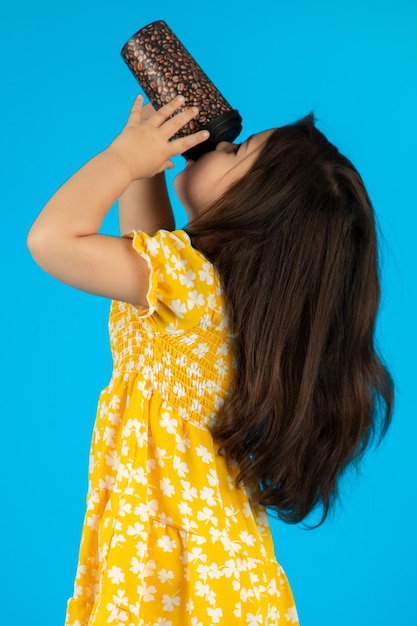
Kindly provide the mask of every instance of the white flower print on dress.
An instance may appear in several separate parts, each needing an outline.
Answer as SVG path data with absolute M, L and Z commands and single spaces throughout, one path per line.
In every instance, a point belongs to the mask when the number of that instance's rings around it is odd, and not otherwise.
M 172 417 L 169 413 L 166 412 L 161 415 L 160 424 L 160 425 L 166 429 L 169 434 L 175 434 L 176 432 L 176 419 Z
M 218 372 L 219 376 L 223 377 L 227 374 L 228 368 L 223 358 L 219 358 L 215 366 Z
M 216 506 L 218 500 L 214 498 L 214 493 L 215 493 L 213 489 L 209 487 L 204 487 L 204 488 L 200 490 L 200 498 L 206 502 L 209 506 Z
M 210 348 L 209 348 L 208 344 L 204 343 L 200 343 L 197 347 L 193 349 L 193 354 L 195 354 L 199 359 L 204 358 L 209 351 Z
M 219 483 L 219 479 L 218 475 L 215 471 L 214 469 L 210 469 L 208 473 L 206 473 L 206 477 L 209 484 L 209 485 L 214 487 L 218 485 Z
M 191 448 L 190 447 L 190 440 L 188 436 L 187 435 L 183 436 L 182 436 L 177 433 L 176 434 L 176 447 L 179 452 L 186 453 L 187 449 Z
M 181 273 L 187 265 L 188 263 L 185 259 L 181 259 L 180 257 L 176 255 L 172 255 L 170 261 L 171 265 L 175 272 L 177 272 Z M 185 283 L 182 283 L 184 285 L 187 287 L 189 286 Z M 181 279 L 180 278 L 180 282 L 181 284 Z M 167 273 L 168 271 L 168 267 L 167 269 Z M 194 277 L 195 279 L 195 275 L 194 273 Z
M 187 307 L 181 300 L 177 299 L 173 300 L 172 300 L 170 305 L 173 312 L 177 317 L 181 319 L 184 318 L 184 315 L 187 311 Z
M 175 246 L 176 250 L 180 251 L 184 249 L 186 245 L 186 244 L 190 244 L 190 240 L 188 234 L 184 232 L 181 233 L 183 239 L 179 238 L 175 233 L 167 231 L 169 232 L 169 237 L 172 241 L 174 246 Z M 182 240 L 185 239 L 186 243 Z
M 275 596 L 280 593 L 279 592 L 277 587 L 277 583 L 275 579 L 272 579 L 269 583 L 267 589 L 268 594 L 271 595 Z
M 189 296 L 187 301 L 187 305 L 189 310 L 192 310 L 195 306 L 202 307 L 205 305 L 205 301 L 204 296 L 200 293 L 198 291 L 194 290 L 194 291 L 189 292 Z
M 178 506 L 179 513 L 183 516 L 190 516 L 193 514 L 193 510 L 189 505 L 187 502 L 180 502 Z M 187 524 L 186 520 L 183 520 L 182 522 L 187 531 L 186 524 Z
M 144 562 L 140 560 L 136 557 L 132 557 L 130 565 L 131 563 L 130 571 L 135 575 L 143 573 L 145 566 Z
M 164 552 L 172 552 L 176 546 L 176 541 L 172 539 L 169 536 L 165 536 L 158 539 L 157 542 L 158 547 Z
M 197 519 L 200 521 L 206 522 L 210 522 L 213 526 L 217 526 L 218 522 L 217 518 L 213 515 L 213 510 L 208 507 L 203 507 L 201 511 L 200 509 L 197 514 Z
M 131 604 L 129 605 L 129 609 L 130 613 L 136 617 L 140 616 L 139 615 L 140 609 L 140 603 L 138 602 L 134 603 L 136 604 Z M 129 624 L 129 626 L 135 626 L 135 624 Z M 140 626 L 140 621 L 138 625 L 139 626 Z
M 189 413 L 184 407 L 178 407 L 178 413 L 179 415 L 184 421 L 188 419 L 190 414 Z
M 169 264 L 168 266 L 167 264 L 166 272 L 167 276 L 171 277 L 172 281 L 177 281 L 177 274 L 175 270 L 174 265 Z M 161 282 L 161 276 L 159 276 L 159 282 Z
M 188 288 L 191 288 L 195 286 L 194 278 L 195 280 L 196 276 L 196 275 L 192 270 L 188 270 L 187 274 L 181 274 L 179 275 L 179 279 L 181 284 Z
M 136 554 L 139 559 L 143 559 L 146 556 L 147 552 L 147 544 L 143 541 L 138 541 L 135 545 Z
M 206 330 L 212 326 L 211 316 L 208 314 L 204 314 L 201 318 L 199 324 L 199 325 L 202 330 Z
M 144 569 L 143 576 L 146 577 L 152 576 L 154 575 L 157 568 L 156 562 L 152 559 L 150 559 L 144 563 Z
M 230 559 L 225 562 L 225 564 L 223 570 L 224 574 L 227 578 L 234 577 L 237 579 L 239 578 L 239 569 L 237 564 L 235 560 Z
M 119 409 L 120 405 L 120 398 L 115 394 L 113 394 L 110 400 L 109 404 L 109 408 L 115 410 Z
M 185 390 L 182 384 L 178 382 L 176 382 L 173 387 L 173 392 L 178 399 L 179 399 L 183 398 L 186 394 Z
M 251 613 L 248 613 L 246 617 L 246 623 L 250 626 L 258 626 L 258 625 L 263 623 L 263 617 L 260 613 L 255 615 Z
M 195 532 L 199 529 L 198 524 L 194 521 L 190 519 L 184 518 L 183 517 L 182 524 L 183 528 L 186 533 Z
M 119 464 L 119 456 L 117 452 L 118 451 L 113 450 L 108 454 L 106 454 L 105 458 L 106 464 L 110 466 L 113 470 L 117 471 Z
M 298 623 L 298 615 L 295 606 L 293 606 L 289 608 L 285 614 L 285 617 L 288 622 L 294 623 Z
M 144 540 L 146 539 L 147 535 L 146 531 L 145 533 L 145 525 L 138 522 L 133 523 L 135 524 L 127 526 L 126 534 L 130 536 L 136 537 L 140 537 Z
M 114 437 L 116 432 L 114 428 L 106 427 L 105 430 L 104 435 L 104 439 L 106 446 L 114 448 L 115 446 L 115 441 Z
M 126 538 L 124 534 L 115 532 L 112 537 L 110 544 L 110 548 L 114 548 L 116 546 L 122 546 L 125 542 L 126 544 Z
M 212 563 L 208 569 L 208 575 L 210 579 L 217 579 L 221 578 L 223 574 L 217 563 Z
M 175 578 L 174 572 L 172 570 L 168 570 L 164 568 L 158 572 L 157 575 L 161 583 L 165 583 L 171 581 Z
M 232 556 L 236 556 L 240 553 L 242 548 L 240 542 L 236 540 L 231 539 L 231 537 L 227 535 L 225 530 L 220 538 L 225 550 Z
M 158 253 L 160 249 L 160 243 L 155 239 L 151 239 L 148 244 L 148 249 L 149 253 L 153 256 L 156 256 Z
M 148 585 L 145 583 L 142 584 L 137 587 L 137 591 L 142 601 L 147 602 L 151 602 L 155 600 L 155 596 L 154 595 L 157 591 L 156 587 L 153 585 Z
M 123 517 L 126 515 L 131 513 L 132 505 L 123 498 L 121 498 L 119 503 L 118 514 L 119 517 Z
M 100 521 L 100 516 L 97 514 L 94 514 L 87 516 L 87 525 L 94 531 L 98 530 Z
M 128 618 L 127 612 L 123 609 L 121 609 L 115 605 L 111 603 L 107 604 L 107 609 L 110 613 L 107 621 L 110 623 L 116 622 L 117 626 L 123 622 L 126 622 Z
M 125 591 L 119 589 L 116 594 L 113 595 L 113 601 L 118 607 L 123 606 L 127 607 L 128 605 L 128 599 L 125 594 Z
M 145 470 L 143 467 L 140 467 L 134 470 L 132 469 L 130 473 L 130 477 L 137 483 L 139 484 L 146 485 L 147 483 L 147 478 Z
M 268 611 L 267 618 L 271 620 L 275 620 L 275 621 L 279 620 L 280 616 L 279 612 L 276 606 L 272 605 L 273 606 L 270 606 Z
M 175 493 L 175 488 L 172 484 L 170 479 L 168 478 L 162 478 L 160 481 L 160 488 L 163 494 L 168 497 L 172 497 Z
M 177 322 L 170 322 L 165 328 L 166 333 L 170 334 L 171 335 L 180 335 L 184 333 L 184 330 L 177 327 Z
M 152 459 L 150 458 L 146 460 L 146 470 L 148 474 L 148 475 L 155 469 L 156 465 L 155 459 Z
M 186 369 L 186 373 L 189 378 L 194 378 L 203 376 L 202 375 L 202 374 L 200 366 L 196 363 L 191 363 Z
M 228 520 L 233 521 L 231 522 L 237 523 L 238 521 L 238 516 L 237 518 L 238 512 L 233 506 L 228 506 L 230 507 L 225 507 L 225 512 Z
M 205 282 L 208 286 L 213 285 L 214 281 L 213 273 L 211 264 L 207 263 L 203 263 L 202 270 L 199 271 L 199 275 L 200 281 Z
M 197 490 L 195 487 L 191 487 L 191 483 L 187 481 L 181 480 L 180 482 L 183 487 L 182 494 L 182 499 L 187 501 L 191 501 L 197 498 Z
M 135 517 L 140 517 L 138 518 L 142 521 L 146 521 L 148 519 L 149 511 L 149 505 L 145 503 L 141 503 L 135 507 L 134 512 Z
M 209 607 L 207 610 L 208 615 L 211 617 L 213 624 L 216 624 L 220 622 L 220 618 L 222 617 L 223 613 L 222 609 L 220 608 L 213 609 Z
M 172 458 L 167 456 L 167 451 L 164 449 L 157 447 L 155 449 L 155 458 L 157 462 L 160 467 L 164 467 L 165 465 L 165 460 Z
M 108 570 L 107 574 L 108 576 L 115 585 L 117 585 L 124 582 L 125 576 L 121 568 L 117 566 L 114 566 Z
M 201 457 L 203 462 L 208 464 L 212 462 L 213 458 L 213 456 L 211 452 L 204 446 L 200 445 L 196 448 L 196 452 L 199 457 Z
M 250 505 L 248 502 L 246 502 L 242 509 L 242 512 L 245 518 L 247 518 L 251 516 L 252 512 Z
M 173 519 L 164 512 L 161 512 L 159 516 L 157 521 L 155 521 L 155 525 L 168 526 L 173 524 Z
M 211 309 L 216 310 L 216 306 L 217 302 L 216 296 L 214 294 L 210 293 L 207 299 L 207 307 L 209 307 Z
M 183 478 L 186 476 L 189 471 L 188 465 L 184 461 L 183 462 L 179 456 L 175 455 L 173 460 L 173 464 L 174 468 L 177 472 L 180 477 Z
M 207 559 L 207 555 L 202 549 L 202 548 L 197 547 L 193 547 L 188 553 L 188 562 L 198 561 L 201 562 L 206 563 Z
M 175 595 L 171 597 L 167 594 L 164 594 L 162 600 L 163 606 L 163 610 L 166 611 L 173 611 L 175 606 L 179 606 L 181 602 L 181 598 L 179 596 L 175 596 Z
M 210 590 L 210 585 L 199 581 L 197 581 L 195 585 L 195 590 L 196 596 L 205 597 L 209 594 Z
M 249 546 L 254 546 L 256 543 L 256 539 L 254 535 L 250 534 L 246 531 L 241 531 L 239 535 L 241 541 L 245 544 Z

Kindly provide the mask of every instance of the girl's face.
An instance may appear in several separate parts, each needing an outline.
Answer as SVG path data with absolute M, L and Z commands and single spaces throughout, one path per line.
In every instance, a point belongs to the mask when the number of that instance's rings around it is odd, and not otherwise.
M 174 181 L 174 188 L 190 219 L 196 218 L 203 213 L 205 209 L 222 196 L 230 187 L 247 173 L 256 160 L 265 142 L 273 131 L 272 129 L 253 135 L 240 145 L 227 142 L 221 142 L 217 145 L 215 150 L 205 154 L 196 161 L 188 160 L 184 170 L 177 175 Z

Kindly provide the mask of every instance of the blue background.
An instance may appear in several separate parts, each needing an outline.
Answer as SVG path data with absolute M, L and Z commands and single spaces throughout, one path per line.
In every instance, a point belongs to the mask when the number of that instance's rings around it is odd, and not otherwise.
M 377 335 L 398 386 L 393 426 L 380 449 L 368 455 L 360 476 L 345 480 L 342 504 L 324 526 L 312 532 L 272 522 L 277 555 L 290 577 L 303 626 L 412 625 L 416 615 L 416 442 L 415 357 L 416 175 L 416 117 L 417 5 L 413 0 L 275 1 L 259 0 L 251 6 L 234 1 L 142 3 L 138 1 L 78 0 L 63 2 L 21 0 L 2 9 L 0 40 L 1 78 L 1 227 L 2 320 L 1 461 L 0 622 L 9 626 L 56 626 L 63 623 L 67 596 L 71 596 L 84 510 L 88 453 L 99 390 L 106 385 L 112 369 L 107 339 L 108 301 L 78 292 L 48 277 L 35 265 L 26 248 L 26 234 L 33 220 L 54 191 L 81 165 L 106 146 L 121 129 L 139 88 L 120 56 L 120 48 L 135 31 L 154 19 L 165 19 L 231 103 L 240 110 L 244 121 L 243 138 L 258 130 L 291 122 L 314 109 L 322 131 L 356 164 L 367 185 L 382 227 L 381 264 L 383 295 Z M 103 227 L 107 233 L 117 232 L 114 206 Z M 173 196 L 178 228 L 185 225 L 186 215 Z

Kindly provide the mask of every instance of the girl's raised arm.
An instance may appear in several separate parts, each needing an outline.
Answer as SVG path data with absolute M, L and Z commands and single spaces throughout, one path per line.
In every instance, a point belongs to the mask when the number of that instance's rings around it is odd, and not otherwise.
M 124 235 L 132 230 L 141 230 L 149 234 L 153 234 L 159 229 L 173 230 L 175 226 L 174 218 L 165 180 L 165 174 L 162 173 L 150 178 L 133 181 L 118 199 L 118 209 L 120 234 Z M 142 120 L 148 119 L 155 111 L 150 102 L 142 110 Z
M 148 234 L 152 234 L 160 229 L 171 230 L 175 229 L 175 223 L 171 205 L 169 198 L 164 173 L 156 175 L 152 178 L 133 181 L 119 198 L 118 203 L 119 225 L 121 236 L 133 230 L 142 230 Z
M 154 177 L 172 165 L 170 158 L 191 148 L 207 138 L 207 134 L 202 132 L 172 141 L 171 137 L 198 113 L 196 109 L 187 109 L 170 118 L 184 102 L 178 97 L 145 120 L 141 120 L 143 97 L 139 96 L 133 106 L 127 125 L 106 150 L 94 157 L 68 180 L 50 199 L 32 226 L 28 238 L 28 246 L 34 258 L 43 269 L 58 279 L 79 289 L 95 294 L 136 304 L 146 305 L 149 271 L 145 262 L 133 249 L 129 239 L 98 234 L 106 213 L 134 180 Z

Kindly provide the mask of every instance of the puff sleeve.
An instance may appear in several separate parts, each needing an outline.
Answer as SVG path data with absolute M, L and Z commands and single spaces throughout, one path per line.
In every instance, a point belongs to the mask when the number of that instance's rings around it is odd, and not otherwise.
M 141 317 L 148 317 L 153 316 L 170 331 L 198 324 L 202 316 L 210 309 L 220 309 L 218 300 L 220 293 L 219 280 L 212 265 L 200 252 L 193 248 L 188 234 L 182 230 L 171 231 L 159 230 L 153 235 L 149 235 L 141 231 L 132 231 L 126 236 L 132 238 L 132 246 L 147 262 L 150 272 L 147 296 L 148 307 L 136 306 L 137 314 Z

